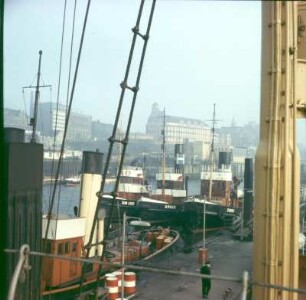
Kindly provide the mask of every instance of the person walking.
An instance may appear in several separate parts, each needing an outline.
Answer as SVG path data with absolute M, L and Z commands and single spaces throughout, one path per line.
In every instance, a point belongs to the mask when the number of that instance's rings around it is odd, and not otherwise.
M 208 298 L 208 295 L 211 288 L 211 279 L 209 278 L 202 278 L 202 297 L 204 298 Z M 200 272 L 201 274 L 206 275 L 211 275 L 210 264 L 210 262 L 208 261 L 201 267 Z

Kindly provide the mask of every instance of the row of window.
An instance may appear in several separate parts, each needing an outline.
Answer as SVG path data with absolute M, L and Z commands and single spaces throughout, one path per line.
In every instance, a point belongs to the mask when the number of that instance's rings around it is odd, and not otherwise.
M 169 181 L 165 180 L 164 183 L 164 189 L 170 189 L 179 190 L 183 189 L 183 182 L 171 181 Z M 163 182 L 161 181 L 157 181 L 157 187 L 158 189 L 162 189 L 163 187 Z
M 133 177 L 125 176 L 121 176 L 120 179 L 120 183 L 138 184 L 143 185 L 143 178 Z
M 58 255 L 62 255 L 66 254 L 75 253 L 77 250 L 77 242 L 73 242 L 67 241 L 68 242 L 63 242 L 58 244 L 57 253 Z

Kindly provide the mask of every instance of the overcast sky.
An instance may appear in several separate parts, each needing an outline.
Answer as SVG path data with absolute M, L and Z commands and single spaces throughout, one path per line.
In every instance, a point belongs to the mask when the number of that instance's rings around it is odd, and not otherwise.
M 213 103 L 216 102 L 217 118 L 221 120 L 219 126 L 228 126 L 234 119 L 237 125 L 243 125 L 250 121 L 259 122 L 260 84 L 261 3 L 256 1 L 195 1 L 157 0 L 156 7 L 141 80 L 132 129 L 143 132 L 153 103 L 157 102 L 161 109 L 165 108 L 167 114 L 199 119 L 204 121 L 212 118 Z M 73 107 L 74 111 L 89 114 L 105 123 L 113 123 L 121 89 L 119 85 L 123 79 L 132 37 L 131 29 L 135 24 L 140 0 L 92 0 Z M 44 84 L 52 84 L 52 94 L 46 89 L 41 92 L 41 101 L 56 101 L 58 82 L 60 49 L 64 0 L 6 0 L 5 7 L 4 67 L 5 73 L 5 107 L 20 109 L 29 108 L 32 93 L 27 91 L 23 98 L 22 87 L 35 83 L 39 50 L 43 50 L 42 63 L 42 76 Z M 71 26 L 74 1 L 68 0 L 66 15 L 67 19 L 64 48 L 64 54 L 60 101 L 64 103 L 66 99 Z M 80 34 L 87 1 L 78 0 L 74 53 L 75 59 L 80 39 Z M 152 1 L 146 0 L 146 8 L 150 7 Z M 135 55 L 135 61 L 138 65 L 139 56 Z M 135 81 L 131 79 L 128 84 L 133 86 Z M 145 26 L 141 26 L 141 31 L 145 32 Z

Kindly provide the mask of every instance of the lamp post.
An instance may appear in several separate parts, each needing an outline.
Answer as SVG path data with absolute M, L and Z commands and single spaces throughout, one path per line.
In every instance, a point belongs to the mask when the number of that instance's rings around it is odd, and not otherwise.
M 125 242 L 126 228 L 126 224 L 127 220 L 132 219 L 134 220 L 130 222 L 131 225 L 136 226 L 150 227 L 152 225 L 148 222 L 143 221 L 139 218 L 135 217 L 131 217 L 127 216 L 125 211 L 124 210 L 123 219 L 123 227 L 122 246 L 122 254 L 121 258 L 122 270 L 121 289 L 121 300 L 124 300 L 124 273 L 125 267 L 124 269 L 125 257 Z
M 203 208 L 203 248 L 205 252 L 205 242 L 206 244 L 205 237 L 205 227 L 206 223 L 205 225 L 206 221 L 206 201 L 207 200 L 203 199 L 204 203 Z

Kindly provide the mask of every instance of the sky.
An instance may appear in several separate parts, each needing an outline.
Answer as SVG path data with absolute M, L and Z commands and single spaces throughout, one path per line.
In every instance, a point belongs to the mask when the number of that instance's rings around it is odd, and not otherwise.
M 237 125 L 244 125 L 250 122 L 259 123 L 260 91 L 261 7 L 260 1 L 223 1 L 157 0 L 156 7 L 146 54 L 132 125 L 133 131 L 145 132 L 145 127 L 153 103 L 157 102 L 161 110 L 165 108 L 166 114 L 197 119 L 204 121 L 212 119 L 213 103 L 216 103 L 216 114 L 220 126 L 230 126 L 234 120 Z M 64 0 L 7 0 L 5 4 L 4 45 L 4 92 L 5 108 L 28 110 L 32 96 L 29 90 L 22 94 L 22 87 L 36 84 L 39 50 L 43 50 L 42 61 L 42 83 L 52 85 L 52 92 L 48 89 L 42 89 L 40 101 L 66 102 L 67 97 L 69 54 L 74 0 L 67 0 L 66 21 L 60 91 L 57 98 Z M 132 38 L 131 28 L 135 25 L 140 0 L 92 0 L 90 9 L 72 110 L 92 115 L 94 120 L 99 120 L 104 123 L 113 123 L 114 121 L 121 90 L 119 86 L 123 79 Z M 78 0 L 73 56 L 74 68 L 87 1 Z M 138 40 L 129 86 L 134 86 L 142 42 Z M 151 5 L 151 1 L 147 0 L 140 31 L 145 33 L 148 9 Z M 128 104 L 125 105 L 122 117 L 124 123 L 128 117 Z M 131 97 L 128 91 L 127 104 Z

